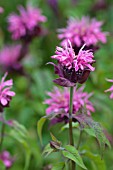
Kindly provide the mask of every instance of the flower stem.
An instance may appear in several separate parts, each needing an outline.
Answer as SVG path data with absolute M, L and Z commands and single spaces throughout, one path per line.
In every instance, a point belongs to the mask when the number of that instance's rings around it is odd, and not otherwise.
M 76 148 L 79 149 L 80 144 L 82 135 L 82 130 L 80 130 L 80 134 L 77 146 Z
M 74 146 L 73 133 L 72 123 L 72 119 L 73 105 L 73 93 L 74 87 L 70 87 L 70 99 L 69 112 L 69 137 L 70 145 Z M 73 161 L 71 161 L 71 170 L 75 170 L 75 162 Z

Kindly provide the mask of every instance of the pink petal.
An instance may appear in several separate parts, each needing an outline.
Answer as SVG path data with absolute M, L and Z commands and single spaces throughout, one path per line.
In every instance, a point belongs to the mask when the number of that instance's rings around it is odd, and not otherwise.
M 8 91 L 6 94 L 10 96 L 15 96 L 15 92 L 11 91 Z
M 7 105 L 8 101 L 4 98 L 2 96 L 1 100 L 1 104 L 4 106 Z
M 113 79 L 107 79 L 107 78 L 105 79 L 109 82 L 113 82 Z

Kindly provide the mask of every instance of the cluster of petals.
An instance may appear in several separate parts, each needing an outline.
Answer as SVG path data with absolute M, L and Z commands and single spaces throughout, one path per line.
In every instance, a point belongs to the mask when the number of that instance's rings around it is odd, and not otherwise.
M 94 71 L 94 67 L 92 67 L 92 63 L 94 63 L 93 57 L 94 58 L 93 54 L 94 53 L 89 50 L 83 50 L 83 49 L 85 45 L 83 45 L 83 46 L 80 50 L 78 54 L 79 55 L 75 55 L 75 53 L 72 47 L 72 45 L 69 39 L 65 44 L 64 47 L 56 47 L 56 54 L 51 57 L 52 58 L 56 59 L 62 66 L 66 66 L 69 69 L 74 68 L 76 72 L 77 71 L 80 69 L 80 70 L 84 70 L 85 68 L 89 68 L 90 71 Z
M 10 168 L 12 165 L 14 160 L 13 159 L 8 151 L 4 150 L 1 154 L 0 152 L 0 160 L 3 161 L 4 164 L 6 168 Z
M 12 66 L 17 65 L 21 50 L 22 46 L 21 48 L 21 45 L 13 45 L 9 46 L 5 46 L 0 52 L 0 65 L 4 67 L 8 67 Z
M 45 100 L 45 102 L 44 103 L 48 105 L 48 108 L 46 110 L 46 114 L 48 115 L 52 113 L 56 113 L 57 115 L 57 112 L 59 116 L 63 118 L 64 116 L 68 116 L 69 112 L 69 106 L 70 94 L 68 90 L 68 88 L 64 88 L 64 89 L 65 90 L 61 91 L 56 87 L 53 88 L 55 89 L 51 92 L 48 92 L 47 94 L 50 98 Z M 84 86 L 80 87 L 82 88 L 76 89 L 75 87 L 73 98 L 73 114 L 75 115 L 78 113 L 76 112 L 81 112 L 82 108 L 86 108 L 87 115 L 91 116 L 91 112 L 94 112 L 95 110 L 93 106 L 93 105 L 89 99 L 92 95 L 92 93 L 83 92 L 84 88 Z M 60 113 L 62 114 L 59 114 Z
M 5 81 L 5 79 L 7 75 L 7 74 L 6 72 L 2 79 L 0 83 L 0 105 L 4 107 L 8 105 L 12 97 L 15 96 L 15 92 L 11 91 L 10 89 L 11 89 L 13 84 L 13 80 L 12 79 L 8 80 Z
M 107 33 L 101 31 L 101 27 L 103 23 L 104 22 L 98 21 L 95 19 L 91 19 L 88 17 L 82 17 L 81 20 L 74 18 L 71 17 L 68 21 L 67 23 L 67 27 L 66 28 L 62 28 L 58 30 L 59 34 L 58 33 L 58 38 L 62 40 L 61 44 L 64 45 L 67 39 L 69 39 L 72 43 L 73 46 L 81 47 L 84 43 L 88 46 L 92 45 L 96 45 L 99 42 L 106 43 L 106 37 Z
M 108 89 L 104 91 L 107 92 L 111 92 L 110 97 L 110 99 L 113 99 L 113 85 Z M 107 79 L 107 81 L 113 83 L 113 79 Z
M 34 28 L 38 25 L 40 24 L 38 23 L 44 22 L 46 21 L 46 17 L 41 14 L 41 10 L 37 8 L 34 8 L 30 6 L 28 6 L 26 10 L 24 7 L 20 6 L 19 9 L 20 15 L 18 15 L 14 13 L 10 14 L 10 16 L 8 18 L 9 25 L 8 29 L 12 34 L 12 38 L 16 40 L 16 39 L 20 39 L 20 38 L 25 36 L 29 30 L 30 31 L 32 32 Z

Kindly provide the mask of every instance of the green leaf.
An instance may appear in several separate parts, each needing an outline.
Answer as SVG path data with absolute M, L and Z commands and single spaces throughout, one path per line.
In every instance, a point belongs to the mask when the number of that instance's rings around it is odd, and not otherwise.
M 50 133 L 52 140 L 58 142 L 58 141 L 55 136 L 51 133 Z
M 37 129 L 38 135 L 41 143 L 42 145 L 42 129 L 44 124 L 46 120 L 46 117 L 42 117 L 38 122 L 37 125 Z
M 27 170 L 28 169 L 31 156 L 31 151 L 29 143 L 29 136 L 28 132 L 24 126 L 15 121 L 14 120 L 13 125 L 10 131 L 9 130 L 9 135 L 15 139 L 24 147 L 25 155 L 25 165 L 24 170 Z
M 65 157 L 72 160 L 77 164 L 84 169 L 87 169 L 84 164 L 80 155 L 78 151 L 74 146 L 68 145 L 66 146 L 65 147 L 66 151 L 62 151 L 62 152 L 64 156 Z
M 103 156 L 103 153 L 105 149 L 105 144 L 107 144 L 110 148 L 110 144 L 108 140 L 103 132 L 103 130 L 101 126 L 98 122 L 95 122 L 93 121 L 92 125 L 90 125 L 94 130 L 95 134 L 100 146 L 101 152 L 101 156 Z
M 1 159 L 0 162 L 0 170 L 5 170 L 6 168 L 3 162 L 2 161 Z
M 64 162 L 61 162 L 54 164 L 52 168 L 52 170 L 64 170 L 65 166 L 65 163 Z
M 105 135 L 101 126 L 98 122 L 96 122 L 90 117 L 85 114 L 80 114 L 76 116 L 76 118 L 82 126 L 86 127 L 89 126 L 92 130 L 93 128 L 92 132 L 90 130 L 90 132 L 86 130 L 86 131 L 90 133 L 90 135 L 92 134 L 94 136 L 95 135 L 99 143 L 101 151 L 101 156 L 103 156 L 103 153 L 105 149 L 105 144 L 107 144 L 110 148 L 110 144 L 108 140 Z
M 28 132 L 26 128 L 21 124 L 16 121 L 13 121 L 13 127 L 19 132 L 21 136 L 26 137 L 24 138 L 28 137 Z
M 65 130 L 65 129 L 69 129 L 69 123 L 65 124 L 67 125 L 62 126 L 61 131 L 61 132 Z M 73 128 L 77 128 L 79 125 L 79 123 L 77 122 L 72 122 L 72 126 Z
M 44 116 L 46 118 L 50 120 L 57 116 L 57 115 L 61 113 L 51 113 L 51 114 Z
M 53 152 L 53 150 L 50 146 L 50 144 L 47 144 L 45 148 L 44 149 L 43 154 L 42 152 L 43 155 L 46 154 L 46 157 Z
M 88 134 L 91 136 L 96 137 L 95 132 L 93 128 L 84 128 L 83 130 Z
M 101 170 L 106 170 L 106 166 L 104 160 L 101 159 L 100 155 L 94 154 L 92 152 L 86 151 L 85 150 L 84 155 L 89 158 L 95 163 L 96 169 Z
M 58 114 L 54 113 L 52 113 L 50 114 L 45 116 L 40 119 L 37 123 L 37 129 L 38 135 L 41 143 L 42 145 L 42 129 L 44 124 L 46 120 L 47 119 L 51 120 L 52 119 L 57 115 L 62 113 L 56 113 Z

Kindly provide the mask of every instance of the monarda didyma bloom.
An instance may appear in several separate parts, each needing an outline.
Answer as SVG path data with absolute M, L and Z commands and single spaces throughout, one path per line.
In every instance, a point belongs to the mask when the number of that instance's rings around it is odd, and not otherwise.
M 5 150 L 1 153 L 0 154 L 0 160 L 3 161 L 4 164 L 7 169 L 11 167 L 14 161 L 14 158 L 12 158 L 9 152 Z
M 13 96 L 15 96 L 15 92 L 11 91 L 10 89 L 11 89 L 13 84 L 13 80 L 12 79 L 8 80 L 5 81 L 5 79 L 7 75 L 7 74 L 6 72 L 2 79 L 0 83 L 0 112 L 2 112 L 4 107 L 10 106 L 9 105 L 9 104 Z
M 107 92 L 111 92 L 110 99 L 113 99 L 113 85 L 108 89 L 104 91 Z M 113 79 L 107 79 L 107 81 L 113 83 Z
M 21 6 L 19 8 L 20 15 L 14 14 L 16 13 L 10 14 L 10 16 L 8 18 L 9 25 L 8 29 L 12 34 L 12 38 L 15 40 L 19 39 L 23 39 L 24 41 L 28 41 L 28 42 L 32 40 L 35 36 L 38 36 L 43 34 L 43 31 L 40 25 L 40 23 L 44 22 L 46 21 L 46 17 L 42 15 L 40 9 L 31 7 L 32 6 L 28 6 L 27 9 L 23 9 L 25 8 Z
M 98 21 L 95 19 L 91 19 L 88 17 L 82 17 L 81 20 L 76 19 L 71 17 L 68 21 L 67 23 L 67 27 L 58 30 L 59 33 L 58 38 L 62 40 L 61 45 L 64 45 L 68 38 L 70 40 L 75 51 L 75 52 L 79 51 L 79 50 L 83 44 L 86 44 L 86 49 L 91 49 L 96 50 L 94 49 L 98 48 L 97 43 L 99 42 L 106 43 L 106 37 L 107 33 L 101 31 L 101 27 L 103 23 L 104 22 Z
M 22 67 L 19 61 L 20 58 L 22 54 L 22 46 L 20 45 L 12 45 L 10 46 L 5 46 L 0 52 L 0 65 L 4 71 L 12 71 L 16 70 L 17 71 L 22 70 Z
M 56 86 L 52 92 L 48 92 L 47 94 L 50 98 L 45 100 L 44 104 L 48 104 L 49 107 L 46 109 L 46 113 L 47 115 L 55 113 L 56 117 L 52 119 L 52 123 L 62 122 L 62 121 L 66 122 L 68 121 L 69 111 L 69 104 L 70 96 L 68 88 L 64 88 L 63 92 L 62 90 L 61 92 Z M 95 111 L 93 105 L 89 99 L 92 95 L 92 93 L 88 94 L 87 92 L 83 92 L 84 88 L 84 86 L 83 86 L 78 89 L 75 88 L 74 90 L 73 99 L 73 109 L 72 116 L 74 121 L 75 116 L 80 113 L 81 115 L 83 107 L 86 111 L 86 114 L 89 116 L 92 114 L 90 113 Z
M 81 84 L 85 82 L 86 81 L 88 77 L 90 72 L 95 70 L 95 68 L 91 65 L 96 61 L 92 59 L 94 58 L 93 53 L 91 50 L 83 50 L 84 48 L 84 46 L 80 49 L 78 54 L 76 55 L 73 48 L 72 47 L 71 42 L 68 40 L 65 45 L 65 46 L 61 48 L 62 47 L 56 47 L 56 50 L 55 55 L 54 55 L 50 58 L 53 58 L 57 60 L 58 61 L 58 65 L 53 64 L 55 63 L 50 62 L 47 64 L 51 64 L 54 65 L 55 70 L 55 74 L 58 74 L 59 76 L 60 77 L 54 80 L 55 83 L 65 87 L 68 87 L 75 86 L 75 85 L 77 82 Z

